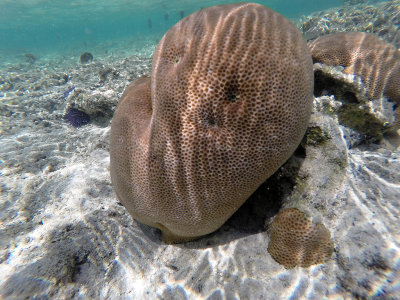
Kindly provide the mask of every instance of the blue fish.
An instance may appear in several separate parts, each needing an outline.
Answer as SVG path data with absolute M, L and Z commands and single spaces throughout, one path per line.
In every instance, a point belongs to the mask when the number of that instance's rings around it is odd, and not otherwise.
M 66 98 L 67 98 L 70 93 L 76 88 L 74 86 L 72 87 L 63 93 L 63 97 Z

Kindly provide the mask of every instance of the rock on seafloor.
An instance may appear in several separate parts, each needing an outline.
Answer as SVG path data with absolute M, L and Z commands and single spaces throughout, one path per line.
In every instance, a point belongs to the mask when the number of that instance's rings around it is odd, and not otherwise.
M 27 63 L 2 70 L 0 89 L 2 100 L 0 107 L 1 194 L 0 203 L 0 297 L 6 299 L 88 299 L 300 299 L 347 298 L 396 299 L 400 294 L 400 151 L 386 146 L 370 136 L 344 124 L 338 113 L 347 100 L 335 94 L 337 90 L 322 89 L 315 101 L 311 122 L 302 144 L 284 166 L 273 176 L 216 232 L 196 241 L 175 245 L 163 245 L 158 231 L 135 222 L 117 200 L 110 183 L 108 146 L 110 122 L 117 101 L 127 84 L 134 79 L 150 72 L 150 60 L 139 57 L 101 59 L 97 54 L 95 62 L 83 66 L 76 62 L 34 62 L 45 66 L 33 69 Z M 332 257 L 326 263 L 305 268 L 284 269 L 267 252 L 269 241 L 268 226 L 279 209 L 295 207 L 305 212 L 317 223 L 322 223 L 330 231 L 334 246 Z M 360 79 L 340 75 L 340 70 L 331 71 L 360 102 L 360 109 L 364 109 L 383 122 L 391 122 L 393 115 L 390 104 L 385 98 L 366 106 Z M 75 129 L 62 118 L 70 107 L 75 107 L 91 115 L 91 123 Z M 64 97 L 72 85 L 76 88 Z

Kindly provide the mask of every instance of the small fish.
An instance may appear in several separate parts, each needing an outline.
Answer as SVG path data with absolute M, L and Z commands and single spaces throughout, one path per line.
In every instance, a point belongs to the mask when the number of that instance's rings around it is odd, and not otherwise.
M 63 97 L 66 98 L 67 98 L 70 93 L 76 88 L 74 86 L 72 87 L 63 93 Z

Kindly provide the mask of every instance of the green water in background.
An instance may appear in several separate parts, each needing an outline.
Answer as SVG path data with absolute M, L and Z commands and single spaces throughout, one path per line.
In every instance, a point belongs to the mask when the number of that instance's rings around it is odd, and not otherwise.
M 133 43 L 151 39 L 156 43 L 168 29 L 181 19 L 182 15 L 186 16 L 202 8 L 220 4 L 233 3 L 239 1 L 183 0 L 28 0 L 0 0 L 0 54 L 3 61 L 7 55 L 21 55 L 28 52 L 40 57 L 47 53 L 65 53 L 69 51 L 88 51 L 102 43 L 107 42 L 110 48 L 115 40 L 129 40 Z M 343 0 L 265 0 L 256 2 L 271 8 L 289 18 L 294 19 L 312 12 L 343 5 Z

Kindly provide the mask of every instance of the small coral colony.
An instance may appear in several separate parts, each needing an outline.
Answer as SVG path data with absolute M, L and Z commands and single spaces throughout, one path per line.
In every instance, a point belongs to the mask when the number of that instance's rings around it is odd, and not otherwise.
M 291 156 L 305 134 L 313 104 L 313 61 L 333 65 L 345 66 L 346 72 L 360 75 L 365 80 L 370 98 L 379 97 L 384 93 L 398 104 L 400 97 L 400 56 L 397 50 L 373 35 L 361 33 L 340 33 L 319 38 L 307 45 L 298 29 L 283 16 L 261 5 L 249 3 L 241 3 L 210 7 L 183 18 L 165 34 L 154 53 L 152 76 L 137 79 L 124 91 L 112 121 L 110 145 L 111 179 L 118 198 L 136 220 L 161 230 L 164 242 L 177 243 L 192 240 L 215 231 L 245 202 L 247 198 Z M 332 255 L 333 247 L 329 231 L 321 224 L 315 224 L 294 207 L 280 211 L 271 224 L 269 252 L 274 259 L 288 268 L 322 263 Z M 371 70 L 378 70 L 383 76 L 371 76 Z M 87 61 L 93 58 L 86 55 L 81 60 Z M 383 55 L 370 55 L 376 50 Z

